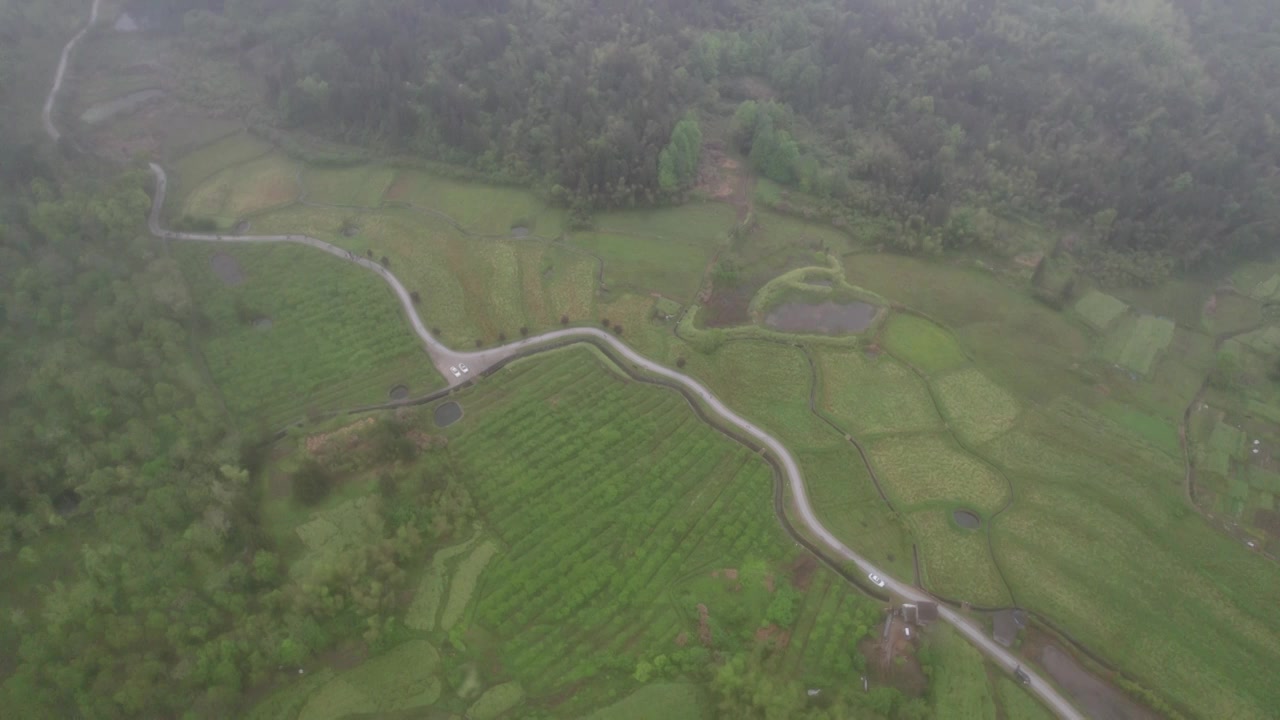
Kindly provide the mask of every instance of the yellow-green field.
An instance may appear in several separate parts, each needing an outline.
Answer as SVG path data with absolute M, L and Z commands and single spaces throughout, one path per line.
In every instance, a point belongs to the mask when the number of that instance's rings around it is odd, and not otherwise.
M 968 602 L 979 607 L 1006 607 L 1012 604 L 1012 599 L 999 574 L 990 552 L 985 528 L 970 530 L 958 528 L 950 518 L 951 510 L 940 507 L 917 510 L 909 515 L 909 521 L 918 544 L 921 562 L 929 590 L 950 599 Z
M 211 218 L 225 222 L 231 222 L 260 211 L 289 204 L 299 197 L 299 188 L 297 180 L 298 166 L 281 154 L 272 154 L 219 171 L 191 191 L 187 198 L 183 209 L 185 214 L 192 217 Z
M 888 432 L 916 432 L 942 429 L 942 421 L 923 381 L 910 370 L 889 356 L 870 358 L 861 350 L 821 348 L 812 351 L 822 379 L 821 407 L 839 424 L 859 437 Z
M 883 437 L 868 443 L 867 450 L 887 493 L 905 508 L 933 501 L 944 501 L 975 510 L 988 516 L 1000 509 L 1008 500 L 1009 492 L 1006 481 L 994 470 L 965 452 L 948 436 L 942 433 Z
M 932 381 L 940 406 L 950 425 L 963 440 L 970 443 L 982 443 L 1003 433 L 1014 426 L 1019 410 L 1018 403 L 1012 395 L 994 383 L 977 368 L 969 368 Z

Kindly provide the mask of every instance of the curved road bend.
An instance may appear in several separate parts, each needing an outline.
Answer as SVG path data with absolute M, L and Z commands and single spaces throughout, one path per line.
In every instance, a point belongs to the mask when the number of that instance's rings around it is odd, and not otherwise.
M 564 339 L 594 337 L 607 343 L 633 364 L 678 383 L 700 398 L 715 412 L 769 449 L 778 459 L 785 472 L 802 524 L 837 556 L 853 562 L 862 573 L 874 573 L 884 579 L 888 590 L 902 599 L 915 602 L 932 601 L 930 596 L 909 584 L 896 580 L 845 545 L 821 524 L 814 511 L 798 463 L 782 443 L 726 406 L 702 384 L 685 375 L 646 358 L 603 330 L 592 328 L 569 328 L 550 332 L 486 350 L 463 352 L 450 349 L 431 334 L 422 321 L 408 291 L 388 269 L 375 262 L 320 240 L 303 235 L 235 236 L 170 231 L 160 227 L 160 215 L 167 191 L 167 175 L 160 165 L 150 163 L 156 185 L 147 227 L 154 236 L 168 240 L 240 243 L 291 243 L 309 246 L 377 273 L 392 287 L 413 327 L 436 367 L 451 385 L 461 384 L 462 379 L 454 378 L 448 367 L 464 362 L 477 374 L 495 363 L 535 346 Z M 1020 663 L 1014 655 L 988 637 L 982 628 L 945 605 L 939 605 L 940 616 L 1006 671 L 1011 673 Z M 53 108 L 74 48 L 97 19 L 100 0 L 93 1 L 89 25 L 74 36 L 63 49 L 53 84 L 44 104 L 43 119 L 47 135 L 56 142 L 61 136 L 52 121 Z M 1025 669 L 1032 679 L 1029 688 L 1063 720 L 1086 720 L 1052 685 L 1030 669 Z
M 52 121 L 52 115 L 57 95 L 61 89 L 71 53 L 87 32 L 97 21 L 101 0 L 93 0 L 88 24 L 74 35 L 62 50 L 52 86 L 42 110 L 42 120 L 45 131 L 55 143 L 60 139 L 61 134 Z
M 422 321 L 408 291 L 391 272 L 380 264 L 323 241 L 302 235 L 239 236 L 177 232 L 160 228 L 159 218 L 167 187 L 167 175 L 159 165 L 152 163 L 150 167 L 156 178 L 156 188 L 149 220 L 150 231 L 155 236 L 171 240 L 240 243 L 295 243 L 309 246 L 377 273 L 392 287 L 433 363 L 451 385 L 461 384 L 466 379 L 454 378 L 449 366 L 466 363 L 473 373 L 479 374 L 492 365 L 528 349 L 557 340 L 591 337 L 607 342 L 618 353 L 637 366 L 678 383 L 699 397 L 719 415 L 769 449 L 779 460 L 785 472 L 801 521 L 823 544 L 837 555 L 852 562 L 864 573 L 875 573 L 885 580 L 887 590 L 909 602 L 932 601 L 931 597 L 914 587 L 891 577 L 844 544 L 822 525 L 813 509 L 802 474 L 795 459 L 782 443 L 726 406 L 706 387 L 692 378 L 653 361 L 637 352 L 606 331 L 580 327 L 552 331 L 486 350 L 466 352 L 450 349 L 431 334 Z M 945 605 L 939 605 L 940 615 L 1006 671 L 1012 673 L 1019 662 L 1015 656 L 989 638 L 983 629 Z M 1036 694 L 1061 717 L 1069 720 L 1084 719 L 1055 689 L 1032 671 L 1026 670 L 1032 679 L 1029 690 Z

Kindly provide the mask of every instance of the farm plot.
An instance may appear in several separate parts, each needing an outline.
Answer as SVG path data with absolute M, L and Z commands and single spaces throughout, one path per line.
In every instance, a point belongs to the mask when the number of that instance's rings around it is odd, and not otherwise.
M 913 572 L 911 561 L 912 534 L 879 495 L 865 466 L 855 449 L 847 443 L 826 450 L 797 452 L 796 458 L 801 467 L 813 506 L 822 524 L 846 544 L 855 548 L 896 576 L 909 577 Z
M 438 651 L 426 640 L 411 640 L 350 670 L 338 674 L 310 696 L 298 715 L 298 720 L 338 720 L 354 714 L 371 713 L 387 713 L 429 706 L 439 698 L 443 685 L 439 676 L 441 661 Z
M 396 174 L 392 168 L 376 164 L 367 164 L 353 167 L 337 168 L 308 166 L 302 172 L 301 181 L 306 201 L 315 203 L 370 208 L 378 207 Z
M 406 614 L 405 621 L 406 626 L 412 629 L 429 631 L 435 629 L 438 614 L 447 590 L 448 576 L 446 564 L 452 559 L 470 550 L 479 538 L 478 534 L 469 541 L 437 551 L 422 579 Z M 470 599 L 470 590 L 466 594 Z
M 1280 661 L 1280 619 L 1259 610 L 1280 588 L 1280 579 L 1266 561 L 1243 550 L 1236 541 L 1219 534 L 1186 509 L 1181 493 L 1181 464 L 1135 439 L 1123 428 L 1080 408 L 1062 405 L 1050 415 L 1037 411 L 1025 414 L 1017 429 L 989 443 L 983 450 L 1013 477 L 1017 500 L 991 524 L 994 553 L 1020 604 L 1053 618 L 1086 645 L 1197 716 L 1264 718 L 1280 700 L 1280 691 L 1264 669 Z
M 942 411 L 960 437 L 969 443 L 982 443 L 1003 433 L 1013 426 L 1019 412 L 1018 403 L 1012 395 L 991 381 L 977 368 L 969 368 L 933 381 Z
M 205 181 L 219 172 L 271 153 L 272 145 L 245 132 L 239 132 L 213 142 L 184 155 L 173 164 L 172 176 L 178 186 L 188 192 L 198 187 Z M 169 199 L 174 200 L 176 195 Z
M 468 182 L 449 179 L 421 171 L 405 169 L 398 172 L 387 191 L 384 199 L 436 210 L 447 215 L 469 233 L 490 236 L 510 236 L 514 228 L 521 228 L 544 238 L 556 238 L 564 231 L 564 212 L 550 206 L 535 194 L 525 189 Z
M 1126 317 L 1114 326 L 1102 342 L 1101 354 L 1107 361 L 1118 365 L 1144 376 L 1149 373 L 1156 359 L 1173 340 L 1175 327 L 1172 320 L 1148 315 L 1137 317 Z
M 451 437 L 450 450 L 469 486 L 486 525 L 509 549 L 492 560 L 471 622 L 499 636 L 503 665 L 536 697 L 571 679 L 590 675 L 593 659 L 616 656 L 649 657 L 667 651 L 678 632 L 697 633 L 696 624 L 664 599 L 675 580 L 712 563 L 736 567 L 750 560 L 771 561 L 790 550 L 771 514 L 772 472 L 748 450 L 724 438 L 697 419 L 677 394 L 625 381 L 599 367 L 593 353 L 576 347 L 545 358 L 517 363 L 468 394 L 492 396 L 491 404 L 471 413 L 472 422 Z
M 968 358 L 950 333 L 932 322 L 910 314 L 894 313 L 883 330 L 883 345 L 897 357 L 928 374 L 954 369 L 968 363 Z
M 273 428 L 308 412 L 385 401 L 389 387 L 405 385 L 416 395 L 443 384 L 399 314 L 396 301 L 379 278 L 306 248 L 286 246 L 212 246 L 189 244 L 173 247 L 196 302 L 207 321 L 202 342 L 209 368 L 231 411 L 243 420 L 260 421 Z M 233 258 L 245 276 L 242 285 L 228 286 L 214 274 L 210 262 L 218 255 Z
M 604 284 L 612 290 L 626 289 L 645 293 L 654 292 L 686 302 L 692 300 L 713 251 L 712 244 L 694 239 L 612 234 L 601 232 L 576 232 L 569 238 L 572 244 L 601 259 L 604 264 Z
M 1006 502 L 1009 491 L 1006 481 L 995 471 L 958 447 L 949 437 L 939 434 L 925 435 L 893 436 L 877 439 L 868 444 L 867 449 L 884 488 L 904 510 L 921 503 L 936 501 L 948 501 L 989 515 L 1000 509 Z
M 220 171 L 192 189 L 185 202 L 184 215 L 200 218 L 210 218 L 229 224 L 250 214 L 294 202 L 299 194 L 297 179 L 298 166 L 282 155 L 273 153 Z
M 647 720 L 651 718 L 662 718 L 666 720 L 703 720 L 712 707 L 712 703 L 699 685 L 688 683 L 661 683 L 641 688 L 627 697 L 588 716 L 587 720 Z
M 959 529 L 950 521 L 951 510 L 938 507 L 921 510 L 911 513 L 908 519 L 913 528 L 929 590 L 944 597 L 967 602 L 977 606 L 1004 607 L 1012 603 L 1012 599 L 999 574 L 989 549 L 986 532 Z
M 1073 309 L 1075 313 L 1091 327 L 1098 332 L 1106 332 L 1113 322 L 1129 310 L 1129 306 L 1119 299 L 1096 290 L 1091 289 L 1077 301 Z
M 891 432 L 915 432 L 941 429 L 942 422 L 925 385 L 914 373 L 891 357 L 883 356 L 872 359 L 859 350 L 815 348 L 812 352 L 820 372 L 821 382 L 821 409 L 829 414 L 839 424 L 857 436 Z

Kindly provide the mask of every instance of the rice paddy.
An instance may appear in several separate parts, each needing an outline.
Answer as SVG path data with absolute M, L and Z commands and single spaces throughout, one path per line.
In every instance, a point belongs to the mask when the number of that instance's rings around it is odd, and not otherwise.
M 1113 322 L 1129 310 L 1128 305 L 1116 298 L 1096 290 L 1090 290 L 1074 305 L 1074 312 L 1086 322 L 1090 327 L 1099 332 L 1106 332 Z
M 297 178 L 299 167 L 280 154 L 270 154 L 248 162 L 221 170 L 192 190 L 185 200 L 183 211 L 185 215 L 197 218 L 211 218 L 227 224 L 256 212 L 290 204 L 300 196 Z
M 976 368 L 971 368 L 952 373 L 933 381 L 942 411 L 957 434 L 966 442 L 980 444 L 1005 432 L 1013 426 L 1019 413 L 1018 403 L 1012 395 L 994 383 Z
M 397 172 L 385 195 L 386 200 L 442 212 L 470 233 L 485 236 L 510 236 L 513 228 L 521 227 L 543 238 L 557 238 L 564 230 L 564 211 L 554 208 L 529 190 L 455 180 L 416 170 L 404 169 Z
M 859 437 L 890 432 L 916 432 L 942 429 L 942 422 L 925 385 L 913 372 L 891 357 L 884 355 L 873 358 L 858 350 L 849 349 L 817 348 L 813 353 L 821 378 L 821 409 L 844 428 Z
M 392 168 L 376 164 L 367 164 L 351 167 L 335 168 L 307 166 L 302 172 L 300 177 L 306 200 L 313 203 L 373 208 L 380 205 L 396 174 Z
M 1008 484 L 998 473 L 962 450 L 947 436 L 940 434 L 883 437 L 869 443 L 867 449 L 885 490 L 906 510 L 923 503 L 943 501 L 976 509 L 989 515 L 1004 506 L 1009 496 Z
M 932 322 L 910 314 L 894 313 L 884 328 L 883 343 L 886 349 L 896 357 L 927 374 L 940 372 L 960 367 L 968 362 L 968 358 L 950 333 Z
M 951 519 L 949 509 L 938 507 L 912 512 L 908 518 L 920 549 L 920 557 L 928 589 L 941 596 L 955 600 L 964 601 L 980 607 L 1007 607 L 1013 602 L 991 556 L 985 531 L 959 529 Z
M 1143 377 L 1150 372 L 1157 357 L 1173 340 L 1175 327 L 1172 320 L 1148 315 L 1123 318 L 1106 337 L 1102 343 L 1101 354 L 1107 361 L 1121 366 Z

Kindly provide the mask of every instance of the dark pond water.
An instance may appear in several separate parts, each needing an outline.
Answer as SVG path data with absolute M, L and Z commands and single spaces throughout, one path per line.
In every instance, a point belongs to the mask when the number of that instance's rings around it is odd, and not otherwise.
M 463 415 L 463 411 L 460 405 L 456 402 L 447 402 L 436 407 L 434 411 L 434 421 L 438 427 L 446 427 L 458 421 Z
M 765 319 L 765 323 L 769 328 L 790 332 L 817 332 L 829 334 L 856 333 L 866 330 L 875 319 L 879 310 L 877 306 L 860 302 L 841 304 L 829 301 L 818 304 L 792 302 L 779 305 L 769 312 Z
M 396 385 L 390 389 L 388 395 L 391 400 L 401 400 L 406 399 L 409 395 L 409 388 L 404 385 Z
M 953 511 L 953 517 L 956 523 L 963 528 L 971 529 L 975 529 L 981 526 L 981 518 L 976 514 L 967 510 L 958 509 Z

